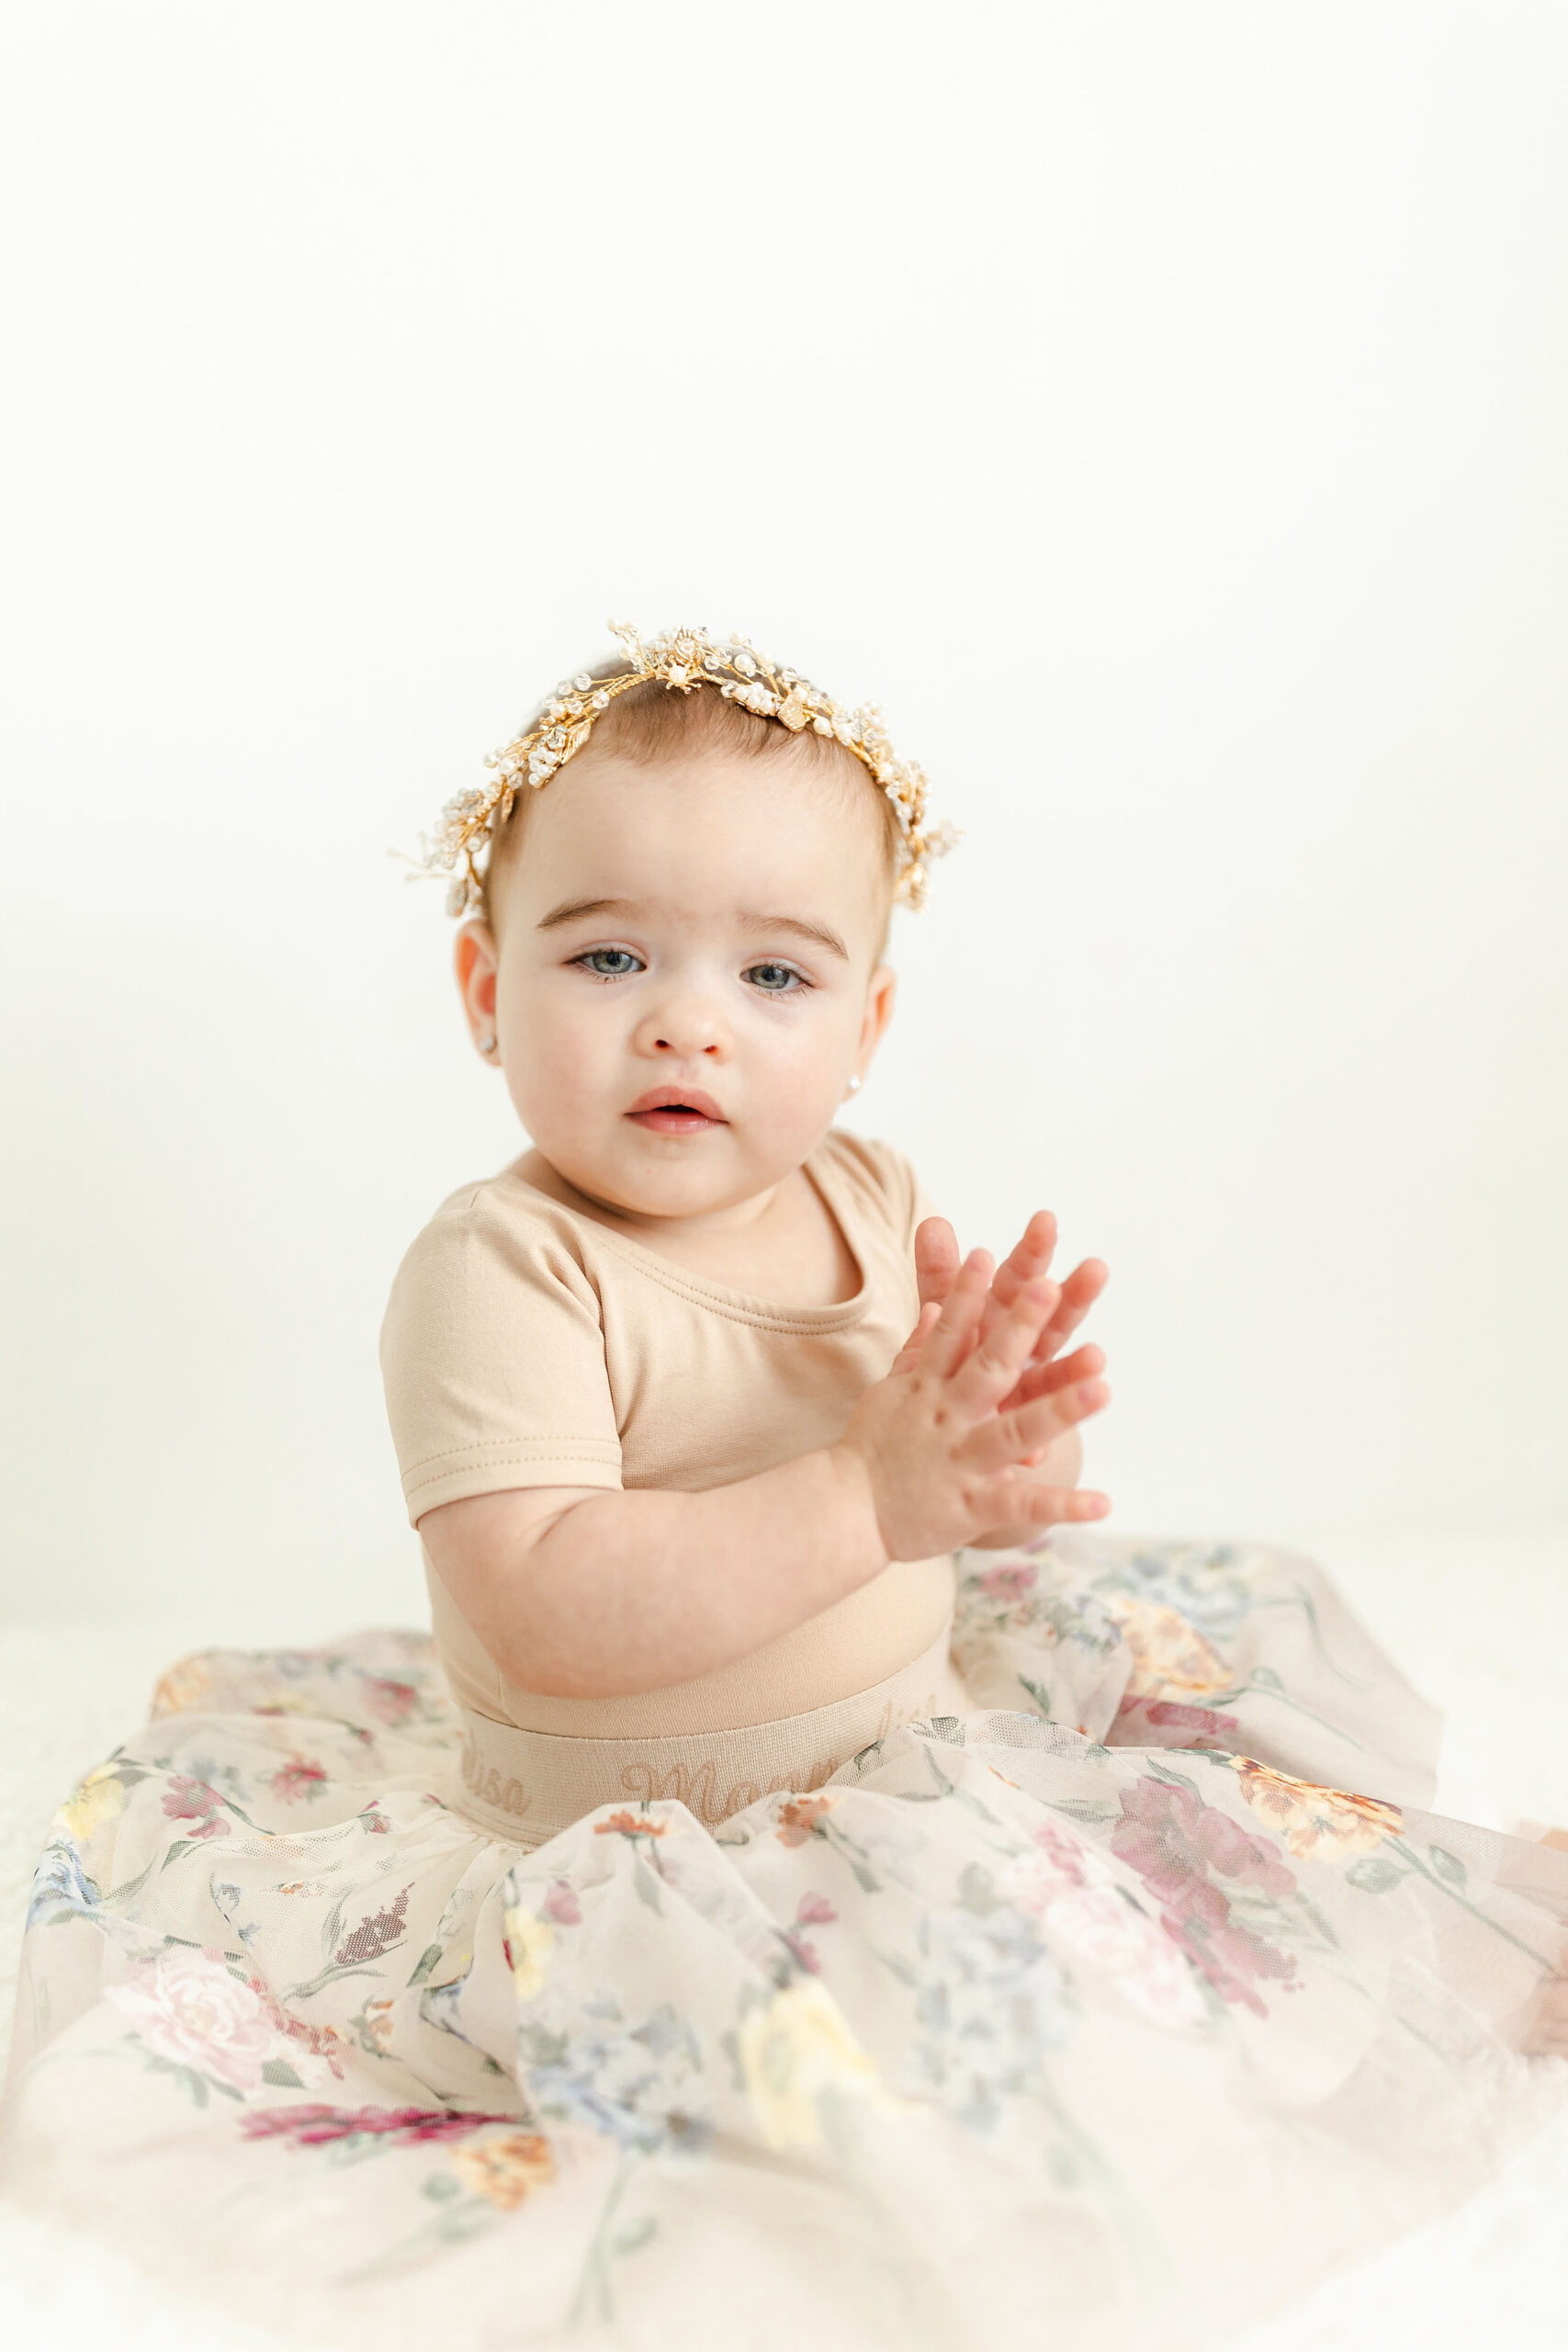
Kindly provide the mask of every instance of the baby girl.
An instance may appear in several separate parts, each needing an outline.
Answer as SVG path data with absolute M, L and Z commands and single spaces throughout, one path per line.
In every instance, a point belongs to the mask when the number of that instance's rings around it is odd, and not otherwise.
M 679 2343 L 844 2352 L 1048 2339 L 1102 2352 L 1137 2336 L 1194 2352 L 1459 2201 L 1568 2102 L 1568 1854 L 1431 1813 L 1438 1722 L 1313 1562 L 1268 1544 L 1127 1539 L 1090 1526 L 1110 1505 L 1080 1484 L 1080 1428 L 1109 1402 L 1100 1351 L 1077 1336 L 1106 1278 L 1096 1260 L 1055 1281 L 1053 1218 L 1038 1211 L 1005 1261 L 959 1253 L 902 1154 L 832 1124 L 870 1070 L 895 1001 L 885 954 L 894 899 L 919 905 L 941 834 L 874 710 L 851 712 L 740 640 L 621 631 L 622 655 L 560 685 L 478 790 L 449 801 L 429 867 L 450 871 L 461 997 L 476 1048 L 503 1078 L 530 1148 L 441 1203 L 396 1270 L 380 1354 L 407 1511 L 425 1553 L 434 1634 L 370 1629 L 319 1650 L 198 1654 L 164 1676 L 150 1722 L 83 1781 L 57 1815 L 28 1914 L 0 2184 L 61 2226 L 92 2225 L 226 2310 L 367 2352 L 441 2342 L 544 2346 L 601 2322 L 629 2352 Z
M 840 1759 L 939 1688 L 961 1705 L 947 1663 L 956 1547 L 1006 1545 L 1110 1507 L 1078 1487 L 1079 1425 L 1108 1401 L 1098 1348 L 1062 1352 L 1105 1280 L 1096 1261 L 1053 1283 L 1054 1222 L 1040 1212 L 999 1271 L 977 1250 L 963 1264 L 902 1154 L 832 1128 L 837 1107 L 865 1078 L 894 1009 L 895 977 L 883 959 L 894 896 L 913 867 L 896 802 L 833 733 L 791 729 L 706 684 L 649 679 L 615 695 L 551 789 L 517 793 L 457 943 L 457 972 L 476 1046 L 502 1073 L 533 1148 L 499 1175 L 454 1194 L 408 1253 L 392 1293 L 381 1351 L 409 1509 L 430 1560 L 438 1632 L 479 1713 L 551 1735 L 719 1732 L 852 1702 L 832 1725 Z

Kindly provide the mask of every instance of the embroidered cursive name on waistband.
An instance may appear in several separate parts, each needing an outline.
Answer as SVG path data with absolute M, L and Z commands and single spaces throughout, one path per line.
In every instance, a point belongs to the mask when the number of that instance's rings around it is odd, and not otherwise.
M 682 1803 L 705 1826 L 712 1828 L 766 1794 L 784 1792 L 807 1793 L 822 1786 L 843 1765 L 845 1756 L 829 1754 L 803 1769 L 785 1769 L 764 1781 L 749 1776 L 736 1780 L 721 1801 L 717 1795 L 718 1762 L 710 1756 L 694 1766 L 676 1759 L 661 1765 L 642 1759 L 624 1766 L 620 1776 L 622 1790 L 643 1803 L 670 1798 Z M 855 1753 L 886 1737 L 890 1731 L 924 1710 L 915 1705 L 897 1710 L 891 1701 L 885 1702 L 874 1729 L 855 1743 Z
M 492 1765 L 486 1770 L 470 1733 L 463 1747 L 460 1769 L 463 1780 L 476 1800 L 520 1818 L 526 1815 L 533 1800 L 518 1778 L 511 1777 L 502 1783 L 498 1769 Z
M 682 1803 L 706 1826 L 715 1826 L 763 1795 L 785 1791 L 807 1792 L 821 1786 L 839 1768 L 843 1759 L 829 1756 L 802 1773 L 780 1772 L 763 1783 L 749 1777 L 737 1781 L 720 1803 L 716 1796 L 716 1763 L 710 1758 L 694 1769 L 676 1761 L 660 1769 L 646 1761 L 623 1768 L 621 1784 L 626 1793 L 643 1802 L 670 1798 Z

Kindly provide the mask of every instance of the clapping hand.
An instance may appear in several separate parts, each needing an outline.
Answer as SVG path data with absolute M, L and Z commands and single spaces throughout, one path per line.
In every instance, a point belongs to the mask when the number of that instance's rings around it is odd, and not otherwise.
M 1059 1287 L 1056 1303 L 1013 1390 L 998 1408 L 1004 1412 L 1042 1396 L 1059 1394 L 1104 1373 L 1105 1352 L 1093 1343 L 1062 1352 L 1107 1284 L 1109 1271 L 1101 1260 L 1088 1259 L 1077 1266 Z M 968 1342 L 971 1350 L 989 1334 L 1027 1283 L 1047 1278 L 1057 1242 L 1056 1220 L 1043 1209 L 1032 1215 L 1012 1252 L 994 1272 L 983 1314 Z M 907 1369 L 918 1360 L 921 1344 L 951 1291 L 959 1270 L 959 1251 L 952 1225 L 942 1217 L 924 1219 L 915 1235 L 915 1258 L 921 1315 L 898 1363 Z M 1080 1520 L 1103 1517 L 1111 1506 L 1107 1496 L 1076 1487 L 1081 1452 L 1075 1430 L 1039 1457 L 1037 1483 L 1063 1488 L 1061 1518 Z M 1036 1519 L 1030 1525 L 992 1530 L 986 1540 L 992 1546 L 1020 1540 L 1039 1529 Z
M 1026 1271 L 1055 1247 L 1049 1221 L 1031 1228 L 1000 1277 L 988 1253 L 974 1250 L 947 1279 L 951 1237 L 945 1227 L 934 1234 L 935 1283 L 946 1285 L 945 1299 L 928 1298 L 908 1341 L 887 1374 L 864 1391 L 831 1455 L 857 1503 L 869 1504 L 886 1559 L 920 1559 L 976 1544 L 994 1547 L 1063 1521 L 1098 1519 L 1110 1508 L 1107 1499 L 1077 1489 L 1077 1425 L 1107 1404 L 1110 1392 L 1097 1373 L 1100 1351 L 1085 1349 L 1062 1363 L 1059 1350 L 1105 1277 L 1099 1267 L 1081 1269 L 1064 1308 L 1065 1290 L 1043 1272 Z

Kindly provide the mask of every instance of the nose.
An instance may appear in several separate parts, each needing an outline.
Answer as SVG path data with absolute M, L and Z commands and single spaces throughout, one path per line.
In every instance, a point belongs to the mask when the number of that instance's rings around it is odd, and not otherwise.
M 660 1004 L 650 1009 L 638 1024 L 636 1039 L 637 1051 L 650 1058 L 683 1060 L 704 1058 L 720 1061 L 728 1058 L 731 1042 L 729 1031 L 716 1004 L 701 989 L 684 989 L 669 993 Z

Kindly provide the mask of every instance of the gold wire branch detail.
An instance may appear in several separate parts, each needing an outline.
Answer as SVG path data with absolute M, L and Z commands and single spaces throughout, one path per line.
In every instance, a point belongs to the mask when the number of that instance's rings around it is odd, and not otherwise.
M 928 860 L 949 850 L 960 837 L 953 827 L 926 820 L 927 779 L 918 763 L 899 758 L 888 740 L 877 705 L 848 710 L 790 668 L 772 662 L 741 636 L 716 640 L 702 628 L 681 628 L 645 641 L 632 624 L 609 622 L 628 666 L 603 677 L 581 672 L 561 682 L 514 738 L 484 763 L 493 773 L 489 784 L 456 793 L 445 805 L 434 838 L 420 835 L 422 854 L 409 880 L 456 871 L 445 901 L 448 916 L 461 916 L 480 904 L 482 871 L 478 862 L 506 820 L 520 787 L 541 788 L 587 743 L 596 719 L 620 694 L 647 680 L 660 679 L 669 690 L 689 693 L 705 686 L 793 732 L 831 737 L 862 761 L 892 806 L 899 831 L 897 894 L 917 909 L 925 901 Z

